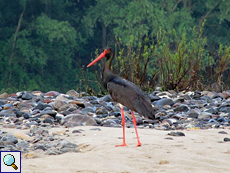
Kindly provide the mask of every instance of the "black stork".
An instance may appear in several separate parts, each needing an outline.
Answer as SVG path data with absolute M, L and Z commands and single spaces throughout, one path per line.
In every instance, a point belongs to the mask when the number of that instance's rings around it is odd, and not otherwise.
M 134 125 L 138 143 L 137 146 L 141 146 L 141 142 L 140 142 L 137 130 L 136 123 L 136 119 L 133 112 L 134 111 L 146 117 L 146 118 L 153 119 L 155 118 L 155 111 L 156 111 L 152 106 L 150 101 L 147 97 L 142 91 L 142 90 L 133 83 L 122 78 L 116 75 L 110 70 L 111 64 L 112 61 L 114 57 L 114 53 L 112 49 L 113 48 L 107 48 L 93 61 L 86 67 L 89 67 L 104 57 L 106 58 L 106 63 L 105 61 L 102 77 L 103 84 L 105 88 L 106 89 L 107 89 L 111 96 L 114 101 L 120 104 L 121 110 L 122 119 L 123 131 L 123 144 L 121 145 L 115 145 L 118 146 L 127 146 L 125 140 L 125 118 L 122 104 L 123 105 L 130 109 L 132 114 L 133 120 Z

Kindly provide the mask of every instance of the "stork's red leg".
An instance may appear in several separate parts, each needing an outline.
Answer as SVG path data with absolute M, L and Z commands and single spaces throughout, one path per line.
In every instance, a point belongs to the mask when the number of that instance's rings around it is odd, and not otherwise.
M 125 142 L 125 118 L 123 108 L 123 107 L 120 103 L 121 111 L 122 118 L 123 132 L 123 144 L 121 145 L 116 145 L 116 147 L 123 146 L 127 146 Z
M 137 143 L 138 141 L 137 147 L 141 146 L 141 142 L 140 142 L 137 129 L 136 124 L 136 119 L 132 110 L 131 111 L 133 117 L 133 121 L 134 125 L 137 138 Z

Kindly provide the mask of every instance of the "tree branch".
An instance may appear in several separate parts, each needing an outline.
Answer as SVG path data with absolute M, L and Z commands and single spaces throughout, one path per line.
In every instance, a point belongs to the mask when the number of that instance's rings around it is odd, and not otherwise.
M 203 22 L 205 18 L 206 19 L 209 15 L 219 3 L 219 1 L 215 4 L 214 5 L 204 16 L 202 16 L 199 22 L 199 27 L 200 29 Z
M 173 13 L 178 5 L 182 0 L 178 0 L 176 4 L 174 6 L 171 12 Z
M 12 72 L 12 66 L 11 68 L 14 54 L 14 51 L 17 39 L 17 35 L 20 28 L 22 19 L 26 8 L 24 8 L 20 16 L 16 30 L 14 36 L 14 38 L 12 46 L 11 53 L 9 61 L 9 66 L 11 67 L 10 69 L 8 81 L 8 87 L 9 85 L 11 80 Z

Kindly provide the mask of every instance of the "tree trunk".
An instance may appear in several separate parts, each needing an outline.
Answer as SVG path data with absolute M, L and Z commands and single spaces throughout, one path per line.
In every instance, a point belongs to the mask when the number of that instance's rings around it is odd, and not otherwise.
M 192 0 L 189 0 L 188 4 L 188 8 L 191 9 L 192 4 Z
M 106 46 L 106 28 L 103 22 L 101 23 L 102 27 L 102 48 L 105 48 Z
M 14 39 L 12 45 L 11 53 L 9 61 L 9 66 L 10 68 L 9 75 L 7 84 L 8 88 L 11 82 L 12 74 L 12 64 L 14 55 L 14 51 L 17 39 L 17 35 L 20 28 L 22 19 L 26 8 L 24 8 L 20 16 L 16 30 L 14 35 Z
M 186 8 L 187 8 L 187 0 L 184 0 L 183 3 L 183 7 Z

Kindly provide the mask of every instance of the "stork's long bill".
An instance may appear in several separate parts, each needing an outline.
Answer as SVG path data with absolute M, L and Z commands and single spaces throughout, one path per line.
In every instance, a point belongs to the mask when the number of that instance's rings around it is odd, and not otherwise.
M 107 50 L 104 50 L 103 53 L 100 54 L 95 60 L 90 63 L 87 67 L 89 67 L 97 62 L 104 57 L 105 57 Z

